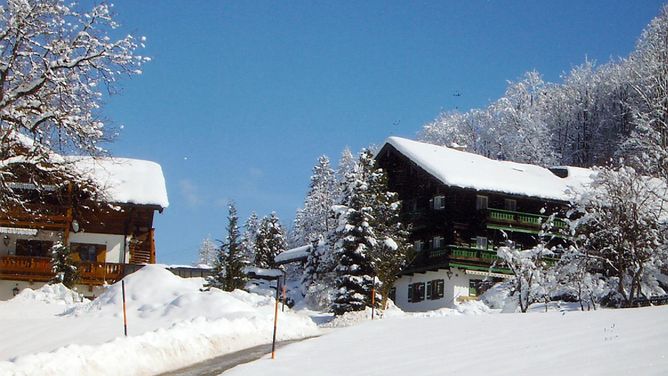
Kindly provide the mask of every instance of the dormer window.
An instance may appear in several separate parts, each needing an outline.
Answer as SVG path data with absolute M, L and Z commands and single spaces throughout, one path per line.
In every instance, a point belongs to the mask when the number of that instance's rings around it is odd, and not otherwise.
M 486 210 L 488 207 L 488 196 L 481 195 L 477 195 L 476 198 L 476 210 Z
M 432 208 L 435 210 L 441 210 L 445 208 L 445 196 L 443 195 L 438 195 L 433 197 L 432 202 Z

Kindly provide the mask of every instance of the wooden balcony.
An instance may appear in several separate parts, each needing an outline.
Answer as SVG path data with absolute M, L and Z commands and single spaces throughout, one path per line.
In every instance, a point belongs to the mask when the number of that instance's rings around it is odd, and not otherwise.
M 482 249 L 458 245 L 449 245 L 444 248 L 429 250 L 429 258 L 436 258 L 447 257 L 451 259 L 462 259 L 486 263 L 490 264 L 499 259 L 496 254 L 496 251 L 491 249 Z
M 510 229 L 511 230 L 536 234 L 540 231 L 544 223 L 546 223 L 549 217 L 544 215 L 535 214 L 512 211 L 490 208 L 487 215 L 488 228 Z M 568 230 L 569 226 L 563 219 L 555 218 L 552 223 L 552 228 L 549 232 L 558 232 L 561 230 Z
M 0 279 L 40 282 L 46 282 L 50 280 L 54 277 L 50 258 L 17 256 L 2 256 L 0 259 Z M 86 285 L 102 285 L 106 283 L 113 283 L 121 279 L 125 274 L 125 264 L 111 263 L 87 263 L 83 262 L 78 264 L 79 278 L 78 283 Z

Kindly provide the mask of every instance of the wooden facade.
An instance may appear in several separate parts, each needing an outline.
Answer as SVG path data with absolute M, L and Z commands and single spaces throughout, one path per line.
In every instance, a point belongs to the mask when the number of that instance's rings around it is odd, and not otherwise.
M 404 278 L 426 273 L 441 279 L 447 271 L 446 286 L 453 270 L 460 274 L 486 274 L 496 281 L 510 272 L 496 255 L 496 249 L 511 242 L 521 248 L 537 245 L 538 235 L 547 219 L 546 213 L 555 214 L 550 231 L 556 235 L 566 228 L 566 223 L 556 217 L 564 214 L 566 202 L 511 194 L 489 190 L 485 191 L 446 185 L 399 151 L 391 143 L 386 143 L 376 157 L 378 166 L 387 173 L 389 189 L 397 193 L 402 201 L 402 220 L 411 226 L 410 238 L 417 250 L 415 258 L 401 274 Z M 416 288 L 428 289 L 429 284 L 440 285 L 444 279 L 408 284 L 408 302 L 414 297 Z M 471 283 L 470 288 L 473 292 L 462 298 L 475 298 L 480 291 Z M 433 297 L 432 291 L 418 291 L 425 297 Z M 563 238 L 556 236 L 550 242 L 563 242 Z M 399 304 L 400 308 L 408 308 Z
M 129 203 L 113 203 L 95 202 L 71 185 L 49 187 L 40 194 L 29 184 L 16 184 L 15 191 L 20 191 L 27 203 L 0 211 L 0 280 L 26 282 L 30 284 L 48 282 L 53 276 L 49 250 L 56 241 L 70 246 L 73 260 L 79 264 L 79 284 L 86 286 L 100 286 L 117 281 L 126 274 L 126 265 L 156 263 L 153 221 L 154 212 L 164 210 L 158 205 L 140 205 Z

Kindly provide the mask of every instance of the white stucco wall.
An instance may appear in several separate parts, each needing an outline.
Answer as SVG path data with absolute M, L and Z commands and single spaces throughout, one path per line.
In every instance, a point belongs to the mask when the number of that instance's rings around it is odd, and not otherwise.
M 120 263 L 126 260 L 125 263 L 129 258 L 129 254 L 128 247 L 124 247 L 125 236 L 121 235 L 104 234 L 80 232 L 78 233 L 70 233 L 69 242 L 72 243 L 79 243 L 98 244 L 106 246 L 106 252 L 105 261 L 112 263 Z M 126 251 L 126 257 L 122 258 L 123 249 Z
M 455 300 L 459 297 L 468 297 L 469 293 L 469 281 L 473 279 L 481 279 L 481 276 L 467 275 L 464 270 L 453 268 L 449 271 L 453 272 L 449 279 L 446 268 L 435 272 L 418 273 L 411 276 L 403 276 L 395 282 L 394 286 L 396 289 L 396 299 L 395 304 L 404 311 L 414 312 L 434 310 L 441 308 L 454 308 Z M 434 300 L 425 300 L 414 303 L 408 302 L 408 286 L 413 283 L 425 283 L 438 279 L 444 279 L 444 297 Z

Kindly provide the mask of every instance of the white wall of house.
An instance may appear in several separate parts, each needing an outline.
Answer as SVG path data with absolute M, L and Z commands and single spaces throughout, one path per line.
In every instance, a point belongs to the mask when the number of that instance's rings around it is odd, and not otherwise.
M 414 312 L 419 311 L 427 311 L 442 308 L 453 308 L 457 299 L 461 297 L 469 297 L 469 284 L 470 280 L 482 279 L 480 276 L 471 275 L 467 275 L 464 269 L 451 268 L 451 277 L 448 277 L 448 269 L 442 269 L 435 272 L 431 271 L 423 273 L 417 273 L 411 276 L 403 276 L 395 282 L 394 286 L 396 289 L 396 299 L 395 304 L 404 311 Z M 425 299 L 419 302 L 408 302 L 408 290 L 410 284 L 423 282 L 425 284 L 430 281 L 440 279 L 444 279 L 444 297 L 433 300 Z
M 106 250 L 105 261 L 112 263 L 120 263 L 129 261 L 128 247 L 125 246 L 125 238 L 123 235 L 105 234 L 93 233 L 80 232 L 76 233 L 70 233 L 69 242 L 72 243 L 82 243 L 104 245 L 106 246 Z M 124 250 L 127 257 L 122 257 Z

